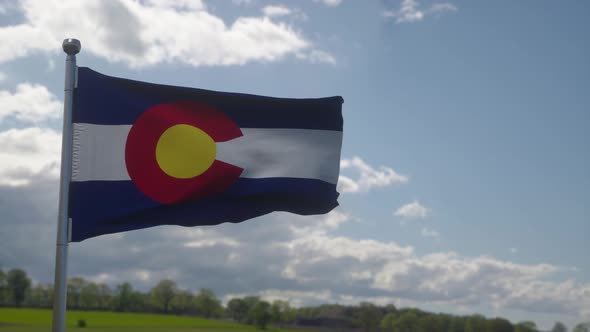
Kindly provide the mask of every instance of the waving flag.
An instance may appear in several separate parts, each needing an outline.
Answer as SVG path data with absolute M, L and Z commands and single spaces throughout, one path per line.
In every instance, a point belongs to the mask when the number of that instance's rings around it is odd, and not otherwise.
M 188 226 L 213 225 L 225 222 L 239 222 L 275 211 L 284 211 L 305 215 L 327 213 L 338 205 L 336 185 L 338 179 L 343 120 L 341 113 L 342 98 L 296 99 L 276 98 L 152 84 L 110 77 L 80 66 L 74 93 L 72 177 L 70 187 L 69 216 L 72 220 L 70 240 L 75 242 L 99 235 L 168 224 Z

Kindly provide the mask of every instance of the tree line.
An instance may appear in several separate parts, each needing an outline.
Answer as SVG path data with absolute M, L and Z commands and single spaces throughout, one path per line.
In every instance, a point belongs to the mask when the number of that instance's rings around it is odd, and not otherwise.
M 487 318 L 481 315 L 461 316 L 428 312 L 413 308 L 397 308 L 393 305 L 379 306 L 366 302 L 355 305 L 329 304 L 311 307 L 293 308 L 288 301 L 278 300 L 268 302 L 256 296 L 230 299 L 224 306 L 211 289 L 202 289 L 195 293 L 178 287 L 174 281 L 169 279 L 161 280 L 147 292 L 142 292 L 133 288 L 130 283 L 125 282 L 113 288 L 106 284 L 93 282 L 77 277 L 68 279 L 67 308 L 74 310 L 86 310 L 128 312 L 140 312 L 198 316 L 217 319 L 231 319 L 237 322 L 254 325 L 264 330 L 270 324 L 281 326 L 319 327 L 353 331 L 406 332 L 535 332 L 539 330 L 533 321 L 525 321 L 514 324 L 503 318 Z M 0 306 L 42 308 L 51 308 L 53 303 L 53 285 L 40 283 L 34 284 L 23 269 L 13 269 L 5 271 L 0 269 Z M 590 323 L 581 323 L 574 327 L 573 332 L 590 332 Z M 568 332 L 567 327 L 562 322 L 556 322 L 551 332 Z

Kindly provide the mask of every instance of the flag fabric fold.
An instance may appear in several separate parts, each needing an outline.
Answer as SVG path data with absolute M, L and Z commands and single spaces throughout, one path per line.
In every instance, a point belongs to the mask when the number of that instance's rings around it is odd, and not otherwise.
M 154 84 L 106 76 L 80 66 L 74 93 L 72 173 L 69 210 L 71 221 L 71 241 L 76 242 L 99 235 L 168 224 L 185 226 L 214 225 L 226 222 L 239 222 L 275 211 L 284 211 L 304 215 L 327 213 L 338 205 L 336 185 L 338 180 L 343 121 L 341 109 L 343 100 L 339 97 L 308 99 L 276 98 Z

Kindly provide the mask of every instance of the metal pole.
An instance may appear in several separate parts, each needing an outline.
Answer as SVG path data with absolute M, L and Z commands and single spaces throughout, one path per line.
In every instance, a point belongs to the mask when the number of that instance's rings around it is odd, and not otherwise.
M 77 67 L 76 66 L 76 54 L 81 50 L 81 45 L 79 41 L 75 39 L 65 39 L 62 44 L 62 48 L 67 55 L 65 70 L 64 109 L 62 137 L 61 166 L 59 203 L 58 218 L 57 222 L 58 226 L 56 246 L 56 256 L 54 290 L 53 321 L 52 332 L 65 332 L 65 327 L 66 304 L 67 294 L 67 264 L 69 233 L 68 211 L 69 195 L 69 188 L 71 177 L 72 151 L 72 118 L 73 96 L 75 84 Z

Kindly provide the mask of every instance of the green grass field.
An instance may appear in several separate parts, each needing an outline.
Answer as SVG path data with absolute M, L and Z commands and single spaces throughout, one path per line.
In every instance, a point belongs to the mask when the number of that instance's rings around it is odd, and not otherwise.
M 261 331 L 252 326 L 220 321 L 191 317 L 164 315 L 103 312 L 67 311 L 67 331 L 90 332 L 115 332 L 119 331 L 130 332 L 146 331 L 151 332 L 162 332 L 166 331 L 173 332 L 214 332 Z M 31 309 L 0 308 L 0 332 L 31 332 L 50 331 L 52 316 L 51 310 Z M 83 328 L 76 327 L 79 319 L 86 320 L 87 327 Z M 276 332 L 296 331 L 287 329 L 268 328 L 267 331 Z

